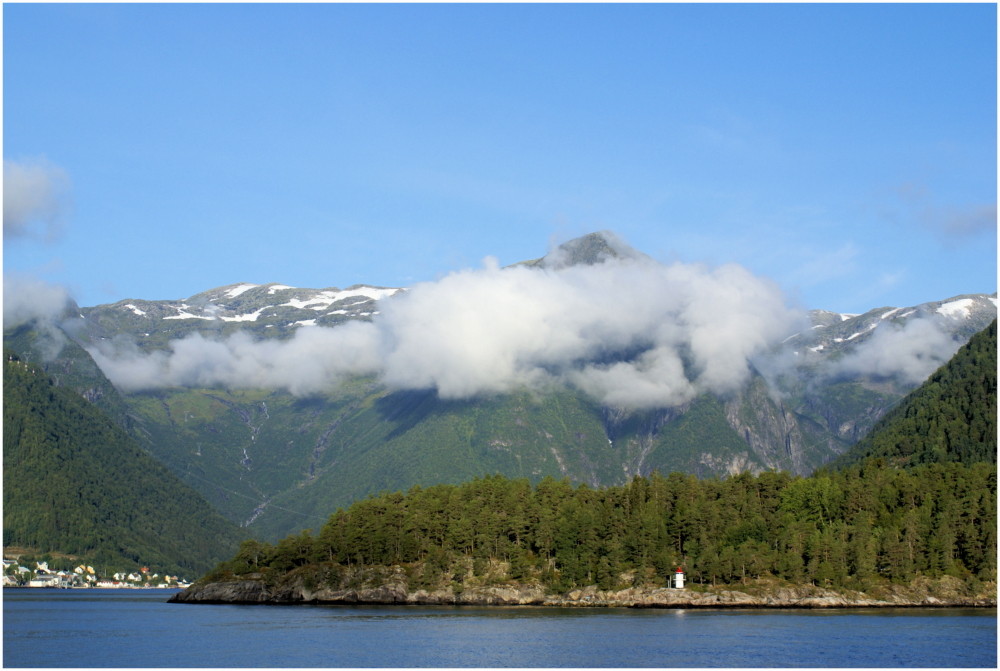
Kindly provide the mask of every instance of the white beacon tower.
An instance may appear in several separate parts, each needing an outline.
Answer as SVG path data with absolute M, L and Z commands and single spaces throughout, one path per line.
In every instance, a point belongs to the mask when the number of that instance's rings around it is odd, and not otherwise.
M 683 589 L 684 587 L 685 575 L 683 569 L 680 567 L 678 567 L 675 572 L 673 585 L 675 589 Z

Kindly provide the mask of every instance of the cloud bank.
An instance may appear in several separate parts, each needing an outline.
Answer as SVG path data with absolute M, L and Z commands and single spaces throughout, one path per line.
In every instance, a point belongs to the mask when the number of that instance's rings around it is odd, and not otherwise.
M 3 169 L 3 228 L 5 240 L 15 240 L 21 238 L 35 238 L 49 243 L 60 234 L 65 213 L 68 208 L 69 178 L 62 169 L 42 159 L 21 162 L 5 159 Z
M 143 352 L 127 338 L 121 337 L 88 350 L 106 375 L 117 386 L 130 391 L 168 387 L 206 387 L 284 389 L 296 395 L 308 395 L 328 390 L 347 376 L 372 373 L 377 370 L 374 332 L 369 323 L 353 322 L 336 328 L 303 328 L 289 341 L 256 340 L 244 333 L 238 333 L 224 340 L 208 338 L 198 334 L 172 341 L 168 351 Z
M 64 287 L 47 283 L 34 277 L 12 273 L 5 273 L 3 291 L 3 326 L 5 331 L 30 322 L 36 330 L 38 335 L 35 345 L 43 359 L 47 361 L 54 359 L 68 341 L 66 336 L 59 327 L 59 322 L 65 318 L 67 309 L 75 305 Z
M 31 276 L 14 273 L 5 273 L 3 292 L 3 321 L 5 330 L 32 321 L 54 323 L 63 317 L 65 312 L 73 303 L 65 287 L 51 284 Z
M 688 264 L 663 265 L 644 257 L 557 268 L 500 267 L 490 258 L 481 269 L 458 271 L 436 282 L 424 283 L 379 304 L 381 312 L 372 322 L 354 322 L 333 328 L 303 327 L 288 341 L 256 341 L 243 334 L 220 340 L 197 335 L 171 342 L 168 351 L 145 353 L 126 341 L 109 342 L 90 352 L 114 384 L 130 391 L 170 386 L 222 386 L 232 388 L 280 388 L 299 395 L 323 393 L 350 375 L 375 375 L 395 389 L 435 389 L 442 398 L 454 399 L 508 392 L 519 388 L 540 389 L 556 384 L 578 388 L 603 404 L 631 408 L 667 407 L 681 404 L 704 392 L 725 393 L 737 390 L 750 377 L 750 359 L 804 325 L 804 315 L 788 306 L 779 288 L 733 264 L 714 269 Z
M 832 365 L 832 371 L 838 375 L 873 375 L 879 377 L 897 377 L 910 384 L 920 384 L 955 354 L 961 346 L 933 317 L 912 319 L 900 327 L 888 322 L 880 325 L 868 340 L 860 345 L 856 350 Z

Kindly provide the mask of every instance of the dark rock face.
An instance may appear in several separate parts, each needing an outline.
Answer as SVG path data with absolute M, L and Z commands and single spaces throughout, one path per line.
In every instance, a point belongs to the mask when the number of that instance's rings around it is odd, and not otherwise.
M 272 595 L 268 592 L 263 582 L 254 580 L 242 580 L 238 581 L 209 583 L 194 585 L 172 596 L 168 602 L 189 603 L 267 603 L 273 601 Z

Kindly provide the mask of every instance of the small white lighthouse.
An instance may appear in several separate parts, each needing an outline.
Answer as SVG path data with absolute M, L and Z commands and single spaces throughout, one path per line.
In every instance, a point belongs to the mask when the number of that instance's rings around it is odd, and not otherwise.
M 680 567 L 678 567 L 675 572 L 673 579 L 673 587 L 676 589 L 683 589 L 684 587 L 685 575 L 683 569 Z

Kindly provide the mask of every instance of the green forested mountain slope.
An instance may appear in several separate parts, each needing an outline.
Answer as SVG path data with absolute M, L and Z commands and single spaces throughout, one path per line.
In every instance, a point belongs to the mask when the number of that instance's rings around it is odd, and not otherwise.
M 995 319 L 991 325 L 976 335 L 922 385 L 910 394 L 880 420 L 870 433 L 831 466 L 840 467 L 872 457 L 881 457 L 894 464 L 908 465 L 957 461 L 966 463 L 981 462 L 997 463 L 997 323 Z
M 144 446 L 231 519 L 247 525 L 254 536 L 274 540 L 300 528 L 318 528 L 330 511 L 375 493 L 443 483 L 456 484 L 475 477 L 497 473 L 536 482 L 547 475 L 596 486 L 623 484 L 635 474 L 678 471 L 706 476 L 739 470 L 799 470 L 788 455 L 777 454 L 774 464 L 752 451 L 726 420 L 727 406 L 707 395 L 680 409 L 620 413 L 603 408 L 578 392 L 557 388 L 542 396 L 527 391 L 473 400 L 442 400 L 432 391 L 389 391 L 372 381 L 354 380 L 322 399 L 298 399 L 278 391 L 170 390 L 130 395 Z M 753 405 L 753 412 L 775 412 L 773 401 L 766 397 Z M 817 456 L 811 468 L 826 462 Z M 733 402 L 733 414 L 744 411 Z
M 128 430 L 132 427 L 127 403 L 88 353 L 63 330 L 53 325 L 41 325 L 33 322 L 19 325 L 4 332 L 4 349 L 15 353 L 20 359 L 33 362 L 36 368 L 45 372 L 56 385 L 73 390 L 99 408 L 117 424 Z
M 59 552 L 110 567 L 132 568 L 143 564 L 159 571 L 193 577 L 232 552 L 243 535 L 236 526 L 222 518 L 199 496 L 143 450 L 94 405 L 72 391 L 57 385 L 37 367 L 5 352 L 3 387 L 4 391 L 3 456 L 3 545 L 16 545 L 40 552 Z

